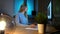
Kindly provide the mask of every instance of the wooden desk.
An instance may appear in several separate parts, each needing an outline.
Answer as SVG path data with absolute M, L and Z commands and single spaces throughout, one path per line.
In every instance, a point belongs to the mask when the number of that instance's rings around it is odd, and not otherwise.
M 38 34 L 38 31 L 36 30 L 29 30 L 25 29 L 25 27 L 18 26 L 13 34 Z
M 16 26 L 16 27 L 11 29 L 11 27 L 9 30 L 9 28 L 5 30 L 5 34 L 38 34 L 38 31 L 36 30 L 32 30 L 24 29 L 27 27 L 20 26 Z M 49 33 L 49 30 L 52 30 L 50 32 L 52 32 L 57 31 L 53 28 L 54 27 L 48 26 L 47 30 Z
M 8 30 L 10 29 L 6 29 L 6 30 L 5 34 L 38 34 L 38 31 L 36 30 L 32 30 L 24 29 L 27 27 L 17 26 L 13 29 Z

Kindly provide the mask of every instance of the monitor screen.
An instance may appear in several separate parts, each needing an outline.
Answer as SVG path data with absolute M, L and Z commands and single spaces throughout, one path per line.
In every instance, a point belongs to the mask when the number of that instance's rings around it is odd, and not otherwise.
M 27 4 L 28 10 L 27 11 L 27 15 L 32 15 L 32 11 L 34 11 L 34 0 L 27 0 Z
M 48 3 L 47 11 L 47 15 L 48 19 L 52 19 L 52 2 L 50 1 L 49 5 Z
M 26 15 L 32 15 L 32 11 L 34 11 L 34 0 L 27 0 L 26 5 L 27 3 L 27 7 L 28 9 L 26 13 L 28 14 Z M 19 11 L 21 6 L 24 2 L 24 0 L 15 0 L 14 5 L 14 15 L 16 15 Z

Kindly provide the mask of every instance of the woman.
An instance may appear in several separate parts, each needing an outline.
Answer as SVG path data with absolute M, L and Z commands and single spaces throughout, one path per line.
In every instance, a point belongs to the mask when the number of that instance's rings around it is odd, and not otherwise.
M 16 17 L 15 21 L 16 19 L 16 24 L 19 25 L 28 25 L 28 20 L 25 15 L 25 13 L 27 10 L 27 6 L 23 5 L 20 7 L 20 10 L 18 14 L 17 13 Z
M 16 20 L 15 18 L 16 22 L 17 25 L 28 26 L 28 21 L 28 20 L 25 13 L 27 10 L 27 6 L 22 5 L 19 12 L 16 16 Z M 29 24 L 29 27 L 33 28 L 36 27 L 35 24 L 31 24 L 30 26 Z

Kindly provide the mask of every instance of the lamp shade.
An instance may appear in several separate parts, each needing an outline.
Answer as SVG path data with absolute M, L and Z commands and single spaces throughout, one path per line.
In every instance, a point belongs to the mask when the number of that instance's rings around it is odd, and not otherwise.
M 11 33 L 12 29 L 13 31 L 14 25 L 13 27 L 14 24 L 12 22 L 12 17 L 6 14 L 2 13 L 0 13 L 0 31 L 4 31 L 5 34 L 9 33 L 7 34 Z M 10 32 L 10 30 L 11 30 L 11 31 Z

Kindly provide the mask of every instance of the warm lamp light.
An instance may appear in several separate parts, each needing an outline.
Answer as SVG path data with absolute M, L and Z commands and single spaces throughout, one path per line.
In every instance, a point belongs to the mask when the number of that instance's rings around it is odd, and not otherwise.
M 0 30 L 5 30 L 6 24 L 7 23 L 3 20 L 1 21 L 0 22 Z
M 6 33 L 7 27 L 8 29 L 12 20 L 10 16 L 4 13 L 0 13 L 0 34 L 6 34 L 7 32 Z

